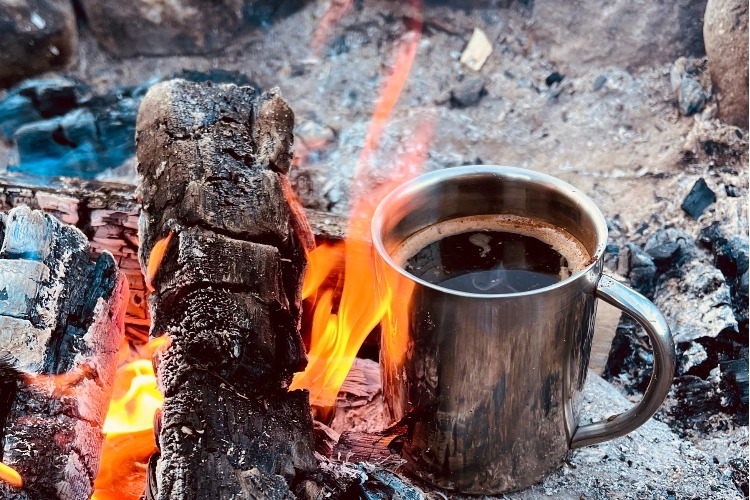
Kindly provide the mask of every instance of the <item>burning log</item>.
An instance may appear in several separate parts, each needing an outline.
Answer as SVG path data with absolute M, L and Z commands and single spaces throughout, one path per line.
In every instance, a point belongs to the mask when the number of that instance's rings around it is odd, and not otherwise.
M 76 226 L 89 236 L 91 248 L 97 255 L 105 251 L 110 252 L 122 273 L 126 276 L 130 290 L 125 319 L 126 338 L 135 344 L 142 344 L 147 341 L 150 319 L 146 297 L 147 290 L 137 257 L 138 247 L 137 227 L 141 204 L 135 198 L 135 187 L 131 185 L 66 178 L 47 180 L 42 184 L 35 178 L 17 174 L 0 174 L 0 209 L 5 210 L 24 204 L 32 208 L 44 210 L 65 222 Z M 342 216 L 311 210 L 305 210 L 306 215 L 318 243 L 340 241 L 344 238 L 346 223 Z
M 122 334 L 127 290 L 126 278 L 118 271 L 111 253 L 104 252 L 92 263 L 88 241 L 82 232 L 46 214 L 19 206 L 3 217 L 3 241 L 0 258 L 0 352 L 5 356 L 2 373 L 5 378 L 0 399 L 4 404 L 0 411 L 0 425 L 2 429 L 2 461 L 17 471 L 23 480 L 23 487 L 19 488 L 0 482 L 0 497 L 5 498 L 32 499 L 78 499 L 90 497 L 98 470 L 103 437 L 102 428 L 110 399 Z
M 305 352 L 299 333 L 302 276 L 306 263 L 304 250 L 314 242 L 311 230 L 295 206 L 285 174 L 291 161 L 293 114 L 276 90 L 258 96 L 251 88 L 228 85 L 213 86 L 173 80 L 152 87 L 142 102 L 137 123 L 137 154 L 142 196 L 140 260 L 151 286 L 152 337 L 170 335 L 171 346 L 156 357 L 158 383 L 165 396 L 159 441 L 161 456 L 156 466 L 157 498 L 285 498 L 290 494 L 286 482 L 302 472 L 314 470 L 312 422 L 306 391 L 287 391 L 293 373 L 305 365 Z

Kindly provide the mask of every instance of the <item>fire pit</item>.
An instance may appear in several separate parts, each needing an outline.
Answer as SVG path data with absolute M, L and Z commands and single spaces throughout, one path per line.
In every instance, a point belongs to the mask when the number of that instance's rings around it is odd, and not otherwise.
M 674 389 L 653 420 L 628 437 L 572 452 L 565 465 L 542 482 L 507 497 L 740 498 L 747 495 L 747 275 L 747 84 L 731 72 L 748 59 L 727 49 L 747 40 L 747 10 L 698 1 L 633 9 L 624 2 L 478 1 L 467 2 L 241 1 L 161 3 L 157 2 L 0 2 L 0 19 L 12 19 L 0 37 L 15 49 L 2 56 L 0 103 L 0 188 L 4 211 L 0 307 L 3 386 L 0 401 L 0 489 L 4 498 L 337 498 L 460 498 L 423 482 L 403 467 L 402 449 L 409 444 L 418 414 L 393 423 L 385 420 L 379 366 L 380 322 L 402 305 L 408 291 L 396 290 L 388 302 L 378 293 L 370 243 L 370 222 L 378 202 L 397 185 L 422 173 L 458 165 L 511 164 L 551 174 L 581 188 L 603 210 L 610 233 L 603 265 L 662 309 L 674 335 L 678 354 Z M 626 410 L 642 397 L 653 367 L 646 335 L 629 317 L 600 305 L 581 410 L 595 422 Z

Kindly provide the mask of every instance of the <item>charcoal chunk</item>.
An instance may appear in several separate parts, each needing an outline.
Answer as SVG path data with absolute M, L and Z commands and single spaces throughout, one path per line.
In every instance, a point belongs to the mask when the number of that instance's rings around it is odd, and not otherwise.
M 624 251 L 620 253 L 620 258 L 623 262 L 625 267 L 623 274 L 630 280 L 630 285 L 632 288 L 648 298 L 653 298 L 655 290 L 656 276 L 657 269 L 655 264 L 650 256 L 636 245 L 632 243 L 628 243 Z
M 673 271 L 679 272 L 683 265 L 697 256 L 698 250 L 692 237 L 685 231 L 672 228 L 657 231 L 648 238 L 644 246 L 644 251 L 652 258 L 660 273 L 667 273 Z
M 565 76 L 560 73 L 556 71 L 555 71 L 550 74 L 549 74 L 545 80 L 546 85 L 550 87 L 555 84 L 558 84 L 563 81 L 564 77 Z
M 707 185 L 704 179 L 700 178 L 695 183 L 688 194 L 683 201 L 681 205 L 682 210 L 695 219 L 699 218 L 707 207 L 716 201 L 716 195 Z
M 681 81 L 678 94 L 678 104 L 680 111 L 683 115 L 689 116 L 702 110 L 706 102 L 706 95 L 701 85 L 695 80 L 689 77 L 685 77 Z

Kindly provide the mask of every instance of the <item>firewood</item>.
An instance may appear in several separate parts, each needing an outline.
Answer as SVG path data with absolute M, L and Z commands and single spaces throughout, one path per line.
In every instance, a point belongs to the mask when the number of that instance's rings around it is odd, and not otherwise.
M 286 176 L 291 159 L 293 113 L 275 90 L 259 96 L 249 87 L 189 83 L 183 80 L 172 80 L 152 87 L 140 105 L 136 136 L 142 208 L 139 233 L 141 270 L 150 269 L 152 337 L 169 335 L 172 344 L 155 359 L 159 387 L 165 395 L 159 439 L 160 457 L 156 466 L 156 498 L 290 498 L 287 481 L 315 469 L 311 412 L 306 391 L 287 391 L 293 373 L 303 367 L 307 359 L 299 332 L 302 278 L 306 264 L 305 252 L 314 242 L 307 221 L 296 212 Z M 157 244 L 164 247 L 163 255 L 153 251 Z
M 82 232 L 46 214 L 21 206 L 10 211 L 5 221 L 3 243 L 0 253 L 0 352 L 6 365 L 2 374 L 15 370 L 16 383 L 4 382 L 0 422 L 2 426 L 2 461 L 20 473 L 24 483 L 21 489 L 0 483 L 1 498 L 36 499 L 74 499 L 89 498 L 93 492 L 93 481 L 97 474 L 103 438 L 102 428 L 111 396 L 119 349 L 123 339 L 123 321 L 128 292 L 124 275 L 117 270 L 114 259 L 109 252 L 104 252 L 92 263 L 88 241 Z
M 97 255 L 106 250 L 112 254 L 119 268 L 126 275 L 130 290 L 125 322 L 126 337 L 134 344 L 142 344 L 147 341 L 150 322 L 147 297 L 148 293 L 137 257 L 139 243 L 137 234 L 140 205 L 135 194 L 135 186 L 110 182 L 88 181 L 72 178 L 40 179 L 20 174 L 6 173 L 0 175 L 0 210 L 8 210 L 21 204 L 50 213 L 64 222 L 75 225 L 90 238 L 92 251 Z M 334 214 L 312 210 L 304 211 L 318 243 L 341 241 L 346 232 L 346 219 Z

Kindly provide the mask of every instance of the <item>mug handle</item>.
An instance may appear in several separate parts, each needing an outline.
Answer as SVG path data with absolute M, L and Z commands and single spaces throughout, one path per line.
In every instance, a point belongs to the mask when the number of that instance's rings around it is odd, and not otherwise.
M 570 444 L 570 448 L 578 448 L 602 442 L 622 436 L 634 430 L 646 422 L 658 409 L 668 393 L 672 383 L 676 360 L 675 348 L 669 327 L 664 317 L 652 302 L 639 293 L 619 283 L 609 276 L 602 274 L 594 292 L 594 296 L 626 312 L 642 326 L 648 334 L 654 354 L 653 369 L 651 379 L 641 401 L 632 408 L 627 411 L 609 418 L 607 420 L 578 427 L 574 433 Z

